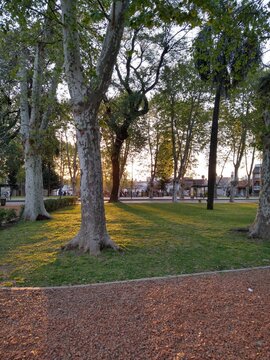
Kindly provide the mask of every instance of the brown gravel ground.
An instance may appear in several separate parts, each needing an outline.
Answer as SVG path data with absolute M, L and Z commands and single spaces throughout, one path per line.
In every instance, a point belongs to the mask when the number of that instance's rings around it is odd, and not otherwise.
M 174 360 L 193 359 L 199 360 L 208 359 L 258 359 L 270 360 L 270 269 L 258 269 L 256 270 L 138 281 L 73 287 L 28 289 L 0 289 L 0 359 L 6 360 L 15 359 L 26 359 L 57 360 L 76 359 L 80 360 L 105 359 L 112 360 L 116 359 L 153 360 L 170 359 Z

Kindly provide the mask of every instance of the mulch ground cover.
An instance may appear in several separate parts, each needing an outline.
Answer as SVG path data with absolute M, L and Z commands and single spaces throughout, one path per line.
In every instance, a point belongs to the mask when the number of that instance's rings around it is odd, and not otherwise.
M 27 359 L 57 360 L 76 359 L 80 360 L 149 359 L 168 359 L 177 360 L 192 359 L 201 360 L 205 359 L 240 360 L 249 359 L 270 360 L 270 268 L 245 271 L 181 277 L 73 287 L 25 289 L 21 288 L 0 288 L 0 359 Z

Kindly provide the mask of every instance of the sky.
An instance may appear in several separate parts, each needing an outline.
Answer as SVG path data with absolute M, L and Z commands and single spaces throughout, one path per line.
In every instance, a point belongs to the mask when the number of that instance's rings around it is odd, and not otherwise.
M 142 161 L 140 156 L 133 158 L 133 166 L 131 159 L 127 165 L 127 171 L 131 180 L 133 175 L 133 180 L 140 181 L 146 181 L 150 176 L 150 163 L 145 156 Z M 206 154 L 200 153 L 197 158 L 198 162 L 198 166 L 193 168 L 193 178 L 202 178 L 203 175 L 207 180 L 208 176 L 208 159 Z M 233 171 L 233 167 L 232 163 L 228 163 L 225 167 L 223 173 L 222 172 L 223 177 L 231 177 L 232 171 Z M 244 165 L 239 171 L 239 178 L 241 179 L 246 177 L 246 170 Z M 217 176 L 220 176 L 222 171 L 222 164 L 217 166 Z M 253 165 L 260 164 L 261 160 L 257 157 Z

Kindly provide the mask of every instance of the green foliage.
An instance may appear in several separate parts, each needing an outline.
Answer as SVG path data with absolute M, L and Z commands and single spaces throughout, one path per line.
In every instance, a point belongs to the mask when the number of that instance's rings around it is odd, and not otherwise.
M 259 96 L 261 97 L 262 103 L 263 101 L 265 105 L 268 104 L 269 104 L 270 92 L 270 72 L 268 71 L 267 71 L 260 76 L 258 83 L 257 91 Z
M 268 26 L 263 6 L 250 1 L 235 2 L 233 1 L 219 1 L 212 9 L 209 14 L 209 19 L 199 33 L 194 43 L 194 54 L 196 65 L 202 79 L 223 85 L 223 90 L 228 91 L 229 88 L 238 84 L 245 78 L 248 72 L 258 66 L 260 59 L 262 42 Z
M 42 171 L 43 175 L 43 185 L 44 189 L 48 189 L 49 190 L 59 188 L 61 185 L 61 179 L 59 175 L 57 173 L 52 165 L 44 162 Z
M 0 208 L 0 226 L 2 226 L 2 225 L 10 222 L 16 219 L 17 217 L 16 211 L 13 209 L 6 209 Z
M 15 138 L 18 133 L 19 129 L 19 115 L 18 90 L 15 83 L 14 78 L 14 71 L 17 72 L 17 63 L 16 56 L 13 52 L 12 45 L 9 43 L 14 39 L 10 39 L 9 35 L 1 32 L 1 26 L 0 29 L 0 148 L 7 146 L 10 141 Z M 1 25 L 1 18 L 0 23 Z
M 199 7 L 195 4 L 196 2 L 173 0 L 163 1 L 165 0 L 145 0 L 143 1 L 132 1 L 130 6 L 129 13 L 129 18 L 130 20 L 129 25 L 134 28 L 138 28 L 142 25 L 150 29 L 156 26 L 164 24 L 168 24 L 181 25 L 185 23 L 189 23 L 194 26 L 199 24 L 200 20 L 200 10 L 201 6 Z
M 172 173 L 173 173 L 173 164 L 172 149 L 172 145 L 171 140 L 170 142 L 167 136 L 162 139 L 162 140 L 162 141 L 159 148 L 159 152 L 157 158 L 157 174 L 156 174 L 162 184 L 164 184 L 163 189 L 165 189 L 165 184 L 169 182 L 170 182 Z
M 171 150 L 171 157 L 174 161 L 176 171 L 178 172 L 177 168 L 182 169 L 180 178 L 185 175 L 186 171 L 193 161 L 194 155 L 203 149 L 208 139 L 208 133 L 206 125 L 209 120 L 209 113 L 205 110 L 206 96 L 206 87 L 198 76 L 195 68 L 192 63 L 179 63 L 175 67 L 170 67 L 166 66 L 162 74 L 160 88 L 159 92 L 154 99 L 159 115 L 162 120 L 163 131 L 167 128 L 167 139 L 169 138 L 171 142 L 171 146 L 166 146 L 167 150 Z
M 264 121 L 264 113 L 270 111 L 269 103 L 270 93 L 270 78 L 268 70 L 263 70 L 255 73 L 247 79 L 245 86 L 241 88 L 235 95 L 239 100 L 239 92 L 247 96 L 250 103 L 250 108 L 249 115 L 243 118 L 242 119 L 252 134 L 254 139 L 250 145 L 253 146 L 255 145 L 257 149 L 261 151 L 263 147 L 263 137 L 269 130 L 266 125 Z
M 270 101 L 269 103 L 270 95 L 270 71 L 266 71 L 259 75 L 256 89 L 257 93 L 257 105 L 260 112 L 260 122 L 258 127 L 256 128 L 257 132 L 256 131 L 258 141 L 257 141 L 261 149 L 263 145 L 264 140 L 263 140 L 265 136 L 269 136 L 270 132 L 269 116 L 270 110 Z
M 23 161 L 23 151 L 21 143 L 18 139 L 14 139 L 1 148 L 0 167 L 0 177 L 6 178 L 9 185 L 13 187 L 17 184 L 18 178 L 17 180 L 18 174 L 22 169 Z

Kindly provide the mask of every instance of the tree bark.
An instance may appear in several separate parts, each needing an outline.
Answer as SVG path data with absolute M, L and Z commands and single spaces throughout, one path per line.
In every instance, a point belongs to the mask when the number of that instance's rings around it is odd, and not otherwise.
M 25 164 L 25 194 L 26 192 L 23 219 L 33 221 L 51 218 L 44 206 L 43 193 L 42 162 L 38 149 L 41 139 L 37 137 L 38 131 L 37 133 L 38 117 L 37 112 L 40 92 L 40 83 L 39 74 L 41 70 L 40 67 L 40 50 L 37 46 L 34 71 L 35 76 L 33 82 L 31 116 L 29 110 L 27 77 L 26 58 L 24 53 L 22 53 L 19 75 L 20 79 L 20 104 L 21 126 L 21 132 L 24 146 Z
M 100 143 L 99 128 L 97 126 L 77 132 L 78 146 L 78 152 L 80 161 L 81 171 L 81 227 L 79 233 L 66 245 L 65 249 L 73 249 L 77 247 L 85 252 L 89 251 L 92 255 L 98 255 L 103 248 L 110 247 L 114 249 L 118 248 L 109 237 L 106 227 L 105 213 L 103 195 L 102 171 L 101 166 Z M 81 115 L 84 118 L 93 118 L 86 109 Z
M 249 236 L 253 238 L 261 238 L 266 240 L 270 240 L 270 134 L 266 134 L 263 139 L 263 158 L 261 172 L 261 179 L 262 183 L 259 198 L 259 204 L 256 217 L 254 222 L 249 231 Z M 270 120 L 268 126 L 268 128 L 270 124 Z
M 67 133 L 65 133 L 66 145 L 67 161 L 68 165 L 68 169 L 72 187 L 72 195 L 76 195 L 77 194 L 76 189 L 76 182 L 78 170 L 77 158 L 78 156 L 77 143 L 75 142 L 71 149 L 73 148 L 73 155 L 71 152 L 72 150 L 70 150 L 70 145 L 68 142 L 68 138 Z
M 117 246 L 110 238 L 106 226 L 103 192 L 102 174 L 100 144 L 100 131 L 98 123 L 97 114 L 103 97 L 109 85 L 113 69 L 119 49 L 124 27 L 124 16 L 128 6 L 129 0 L 114 1 L 112 7 L 105 37 L 103 43 L 101 52 L 96 69 L 96 75 L 87 87 L 84 76 L 80 56 L 79 35 L 77 29 L 76 9 L 77 1 L 67 0 L 61 0 L 64 45 L 65 69 L 77 131 L 78 149 L 81 171 L 81 227 L 79 232 L 65 247 L 65 249 L 79 248 L 89 252 L 93 255 L 98 255 L 104 247 L 111 247 L 117 250 Z
M 148 102 L 146 96 L 141 93 L 136 102 L 132 101 L 133 96 L 131 94 L 135 95 L 131 92 L 129 95 L 129 105 L 125 112 L 124 118 L 124 122 L 120 125 L 117 124 L 116 117 L 115 119 L 113 114 L 111 118 L 109 118 L 107 124 L 113 131 L 115 135 L 115 140 L 112 149 L 111 159 L 112 165 L 112 172 L 113 184 L 110 197 L 110 202 L 117 202 L 119 198 L 119 193 L 121 176 L 122 172 L 120 170 L 120 156 L 122 147 L 125 140 L 129 138 L 129 134 L 128 131 L 130 127 L 135 121 L 139 117 L 145 115 L 148 111 Z M 140 110 L 140 107 L 143 103 L 143 109 Z
M 111 160 L 112 166 L 112 179 L 113 181 L 112 188 L 109 201 L 110 203 L 119 201 L 119 197 L 120 179 L 120 156 L 121 150 L 123 143 L 123 141 L 116 137 L 116 139 L 113 145 Z
M 54 10 L 55 3 L 49 0 L 47 6 L 47 15 L 44 20 L 41 33 L 36 40 L 34 62 L 32 72 L 32 85 L 30 90 L 28 86 L 29 82 L 28 76 L 30 72 L 28 68 L 32 62 L 28 57 L 30 52 L 23 44 L 20 56 L 19 80 L 20 84 L 20 103 L 21 131 L 24 148 L 25 162 L 25 187 L 26 191 L 25 204 L 23 218 L 26 220 L 38 220 L 45 219 L 50 217 L 44 206 L 43 195 L 42 163 L 41 152 L 44 132 L 48 125 L 55 101 L 56 90 L 59 80 L 59 75 L 62 64 L 61 56 L 54 58 L 54 67 L 52 77 L 47 91 L 44 86 L 44 72 L 46 68 L 46 61 L 50 58 L 46 50 L 48 38 L 52 41 L 54 25 L 49 14 Z M 46 94 L 46 106 L 42 107 L 41 103 L 43 99 L 43 94 Z M 58 51 L 54 48 L 55 54 Z
M 246 167 L 247 175 L 247 180 L 246 195 L 247 200 L 250 196 L 251 180 L 251 176 L 253 168 L 255 158 L 255 154 L 256 148 L 257 147 L 253 146 L 252 156 L 250 166 L 248 171 L 247 164 L 247 157 L 245 152 L 245 156 Z
M 236 154 L 236 161 L 234 161 L 234 178 L 232 182 L 231 183 L 231 187 L 230 202 L 234 202 L 234 199 L 236 195 L 236 191 L 239 179 L 238 176 L 239 169 L 243 158 L 246 146 L 247 130 L 246 126 L 243 123 L 241 127 L 242 130 L 239 145 L 238 143 Z M 247 108 L 246 115 L 247 118 L 249 113 L 249 108 Z
M 178 202 L 179 186 L 179 181 L 177 177 L 173 179 L 173 187 L 172 202 L 176 203 L 177 202 Z
M 232 181 L 231 180 L 230 193 L 230 201 L 232 204 L 235 200 L 236 192 L 236 188 L 238 184 L 238 176 L 235 175 Z
M 23 219 L 32 221 L 48 219 L 51 218 L 49 214 L 46 210 L 44 205 L 43 192 L 42 164 L 42 160 L 40 155 L 36 155 L 27 139 L 28 145 L 25 145 L 25 168 L 26 174 L 25 193 L 26 191 Z
M 216 175 L 217 153 L 218 131 L 219 112 L 221 96 L 222 85 L 220 82 L 217 86 L 213 113 L 211 133 L 210 148 L 209 160 L 208 175 L 208 187 L 207 210 L 213 210 L 215 193 L 216 179 Z

